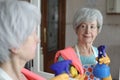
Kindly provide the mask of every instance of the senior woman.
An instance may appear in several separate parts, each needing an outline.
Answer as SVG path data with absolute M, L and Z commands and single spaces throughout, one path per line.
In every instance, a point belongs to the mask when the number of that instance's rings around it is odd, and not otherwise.
M 0 80 L 45 80 L 45 78 L 39 76 L 25 69 L 24 68 L 24 64 L 25 66 L 26 62 L 34 58 L 35 57 L 36 45 L 38 44 L 39 40 L 36 33 L 37 26 L 40 25 L 40 20 L 41 18 L 40 13 L 38 8 L 29 3 L 25 1 L 6 0 L 2 0 L 1 2 L 0 0 Z M 58 80 L 64 78 L 63 80 L 67 77 L 67 74 L 62 74 L 65 75 L 61 77 L 61 75 L 56 78 L 53 78 L 53 80 Z M 33 75 L 37 77 L 36 79 L 32 77 Z M 26 74 L 27 73 L 29 74 Z M 60 79 L 57 79 L 58 78 Z
M 93 43 L 98 34 L 100 33 L 102 28 L 103 22 L 103 17 L 100 11 L 96 9 L 86 8 L 81 8 L 83 9 L 79 9 L 76 13 L 74 17 L 73 23 L 73 27 L 77 35 L 78 39 L 78 41 L 76 45 L 72 47 L 74 49 L 75 53 L 75 54 L 81 63 L 85 71 L 86 77 L 83 79 L 88 80 L 97 80 L 95 79 L 100 80 L 94 76 L 92 72 L 93 71 L 93 67 L 96 63 L 96 58 L 98 54 L 98 52 L 97 48 L 93 46 Z M 59 52 L 57 52 L 55 58 L 55 60 L 60 61 L 66 59 L 69 54 L 66 54 L 66 56 L 63 52 L 62 54 L 63 51 Z M 71 72 L 72 76 L 74 76 L 78 74 L 77 70 L 76 72 L 75 69 L 77 68 L 74 64 L 71 68 L 72 70 L 74 69 L 74 72 Z M 110 61 L 108 57 L 108 56 L 104 58 L 105 59 L 101 61 L 101 65 L 103 63 L 108 64 Z M 111 80 L 111 76 L 108 77 L 104 79 Z M 74 59 L 76 59 L 77 62 L 76 56 Z M 75 55 L 70 56 L 72 57 Z M 69 55 L 68 59 L 70 57 Z M 105 61 L 107 62 L 104 62 Z

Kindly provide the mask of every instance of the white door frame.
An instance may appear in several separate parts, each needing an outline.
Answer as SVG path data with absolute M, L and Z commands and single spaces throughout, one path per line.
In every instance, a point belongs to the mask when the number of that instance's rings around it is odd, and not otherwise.
M 43 71 L 43 57 L 41 45 L 39 42 L 37 49 L 37 53 L 36 56 L 33 61 L 33 65 L 32 70 L 33 71 L 37 73 L 40 73 L 38 72 Z M 30 0 L 30 2 L 39 8 L 40 11 L 41 8 L 41 0 Z M 40 25 L 38 25 L 38 30 L 37 28 L 38 31 L 37 32 L 40 40 L 41 33 L 40 35 L 40 28 L 41 30 Z

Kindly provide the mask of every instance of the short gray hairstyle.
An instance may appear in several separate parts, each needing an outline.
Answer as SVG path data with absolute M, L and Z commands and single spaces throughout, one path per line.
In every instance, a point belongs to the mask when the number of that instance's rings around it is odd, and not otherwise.
M 73 21 L 73 28 L 75 29 L 83 22 L 92 21 L 97 20 L 97 24 L 99 31 L 100 32 L 102 28 L 103 22 L 103 17 L 100 11 L 96 9 L 88 8 L 84 8 L 80 9 L 75 13 Z
M 33 31 L 39 24 L 40 26 L 40 18 L 41 20 L 40 10 L 38 8 L 31 4 L 25 1 L 9 0 L 3 0 L 5 1 L 0 1 L 0 63 L 2 63 L 9 60 L 10 59 L 9 55 L 10 57 L 10 51 L 8 51 L 12 48 L 19 48 L 19 47 L 27 38 Z

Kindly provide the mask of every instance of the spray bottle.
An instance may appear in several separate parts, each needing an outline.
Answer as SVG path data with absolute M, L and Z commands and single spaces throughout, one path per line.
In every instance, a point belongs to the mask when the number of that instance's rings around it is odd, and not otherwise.
M 101 64 L 99 63 L 99 59 L 106 56 L 106 49 L 105 45 L 102 45 L 98 47 L 98 62 L 94 68 L 93 71 L 94 76 L 95 76 L 102 79 L 103 78 L 105 78 L 109 76 L 110 74 L 110 69 L 108 65 L 106 64 Z

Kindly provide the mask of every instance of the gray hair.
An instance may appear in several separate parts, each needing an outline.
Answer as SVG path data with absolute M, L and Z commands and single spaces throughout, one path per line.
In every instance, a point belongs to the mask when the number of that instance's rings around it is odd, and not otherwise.
M 79 9 L 74 16 L 73 23 L 73 28 L 75 29 L 83 22 L 87 22 L 97 20 L 97 24 L 99 31 L 100 32 L 102 28 L 103 22 L 103 17 L 100 11 L 96 9 L 88 8 L 81 8 L 83 9 Z
M 40 10 L 38 8 L 31 4 L 25 1 L 19 1 L 15 0 L 17 1 L 11 0 L 3 0 L 5 1 L 0 1 L 0 63 L 2 63 L 10 59 L 10 51 L 8 51 L 12 48 L 19 48 L 19 47 L 27 38 L 33 31 L 39 24 L 40 26 L 40 18 L 41 20 Z

